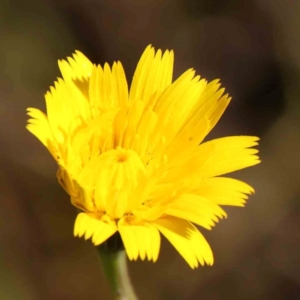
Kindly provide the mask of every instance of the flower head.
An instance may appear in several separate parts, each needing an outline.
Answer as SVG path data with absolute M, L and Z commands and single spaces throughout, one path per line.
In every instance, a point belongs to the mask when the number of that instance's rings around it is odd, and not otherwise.
M 253 189 L 241 180 L 218 176 L 258 164 L 257 149 L 250 148 L 257 145 L 258 137 L 236 136 L 217 139 L 203 143 L 203 140 L 216 124 L 231 100 L 217 80 L 209 83 L 195 74 L 195 70 L 189 69 L 172 83 L 173 63 L 173 51 L 156 51 L 149 45 L 139 61 L 129 90 L 121 62 L 115 62 L 111 68 L 107 63 L 102 67 L 91 63 L 79 50 L 66 60 L 58 61 L 62 75 L 46 95 L 47 115 L 35 108 L 28 108 L 29 119 L 27 127 L 48 149 L 58 164 L 57 178 L 70 197 L 71 203 L 81 211 L 75 220 L 74 235 L 90 240 L 98 246 L 119 230 L 129 259 L 139 258 L 157 261 L 160 247 L 160 234 L 165 236 L 192 268 L 205 264 L 212 265 L 213 256 L 210 246 L 193 223 L 210 230 L 220 218 L 227 217 L 221 205 L 243 206 Z

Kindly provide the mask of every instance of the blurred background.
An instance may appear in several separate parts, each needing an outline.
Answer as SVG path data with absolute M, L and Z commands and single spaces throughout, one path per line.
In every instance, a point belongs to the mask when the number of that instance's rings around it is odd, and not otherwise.
M 43 95 L 59 74 L 56 60 L 67 57 L 76 49 L 81 50 L 95 63 L 122 61 L 130 83 L 137 62 L 144 48 L 151 43 L 157 48 L 175 50 L 175 78 L 188 68 L 194 67 L 198 73 L 210 80 L 219 78 L 234 99 L 210 138 L 226 135 L 257 135 L 261 137 L 260 150 L 262 164 L 234 175 L 256 187 L 256 194 L 250 198 L 246 208 L 227 208 L 229 218 L 220 222 L 212 231 L 201 230 L 214 250 L 215 262 L 214 267 L 201 267 L 193 271 L 164 239 L 158 263 L 136 262 L 130 264 L 130 271 L 137 293 L 142 300 L 159 299 L 189 300 L 256 299 L 300 299 L 300 157 L 300 0 L 253 0 L 249 1 L 227 0 L 124 0 L 120 1 L 98 0 L 0 0 L 0 163 L 0 184 L 1 198 L 0 221 L 0 299 L 14 300 L 113 299 L 99 266 L 92 243 L 72 237 L 76 211 L 69 203 L 69 198 L 55 180 L 56 165 L 42 144 L 25 129 L 27 107 L 45 108 Z

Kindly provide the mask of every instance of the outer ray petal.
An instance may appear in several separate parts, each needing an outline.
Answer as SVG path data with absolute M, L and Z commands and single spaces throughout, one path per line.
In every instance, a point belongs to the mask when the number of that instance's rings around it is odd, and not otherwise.
M 127 105 L 128 99 L 128 90 L 127 83 L 124 71 L 121 63 L 120 62 L 114 63 L 112 68 L 112 70 L 106 62 L 103 69 L 100 65 L 93 67 L 91 76 L 89 84 L 89 99 L 91 107 L 92 114 L 95 116 L 99 115 L 102 111 L 113 109 L 118 109 Z
M 215 203 L 201 196 L 190 194 L 184 194 L 179 197 L 171 201 L 171 202 L 165 212 L 166 214 L 187 220 L 203 227 L 207 229 L 211 229 L 211 227 L 215 225 L 215 222 L 218 222 L 218 218 L 222 218 L 228 216 L 222 208 Z
M 192 117 L 185 122 L 182 127 L 178 134 L 167 148 L 167 154 L 169 158 L 168 165 L 170 168 L 177 164 L 179 160 L 187 161 L 194 152 L 195 148 L 198 146 L 214 127 L 222 115 L 230 101 L 227 94 L 220 99 L 215 101 L 215 103 L 203 110 L 203 115 L 199 117 Z
M 67 135 L 72 136 L 73 132 L 84 125 L 90 120 L 90 110 L 89 105 L 85 97 L 78 89 L 74 88 L 69 84 L 60 79 L 55 83 L 55 87 L 51 87 L 49 92 L 45 96 L 47 108 L 47 113 L 49 121 L 50 126 L 53 133 L 58 142 L 63 143 Z
M 192 151 L 193 152 L 195 147 L 199 145 L 205 137 L 213 128 L 223 113 L 230 101 L 228 95 L 222 96 L 225 88 L 219 89 L 220 85 L 216 80 L 208 84 L 204 79 L 199 80 L 199 76 L 194 77 L 194 70 L 188 70 L 177 79 L 161 96 L 158 100 L 154 109 L 157 113 L 158 117 L 161 121 L 157 123 L 157 127 L 154 132 L 154 139 L 160 136 L 166 137 L 167 154 L 169 158 L 169 166 L 175 162 L 183 158 L 187 160 Z M 177 152 L 175 156 L 173 152 Z
M 161 50 L 158 50 L 156 54 L 153 47 L 150 44 L 143 53 L 135 71 L 130 90 L 130 102 L 137 100 L 142 100 L 148 105 L 152 106 L 155 104 L 157 97 L 166 87 L 170 85 L 172 81 L 173 65 L 174 56 L 173 51 L 166 51 L 163 56 Z
M 220 177 L 213 177 L 215 178 L 210 178 L 200 181 L 197 186 L 195 193 L 204 197 L 219 205 L 243 206 L 248 198 L 247 194 L 251 194 L 255 191 L 253 188 L 244 182 L 232 178 Z
M 91 74 L 93 64 L 90 61 L 84 54 L 79 51 L 75 51 L 75 52 L 72 56 L 74 57 L 68 57 L 67 60 L 59 60 L 58 63 L 59 67 L 64 79 L 66 80 L 73 79 L 77 79 L 81 80 L 90 76 Z
M 75 221 L 74 232 L 74 236 L 78 236 L 80 237 L 84 236 L 86 240 L 92 238 L 93 245 L 99 245 L 106 240 L 116 232 L 117 228 L 114 222 L 109 222 L 105 219 L 106 223 L 95 215 L 83 213 L 79 213 Z
M 155 112 L 162 116 L 171 111 L 173 113 L 182 114 L 182 111 L 178 112 L 171 104 L 179 106 L 186 112 L 186 110 L 190 110 L 193 105 L 203 89 L 205 88 L 205 82 L 199 83 L 199 76 L 195 77 L 195 72 L 193 69 L 189 69 L 185 72 L 169 86 L 159 98 L 154 108 Z M 179 102 L 183 99 L 181 98 L 184 97 L 186 101 Z
M 211 105 L 202 105 L 204 108 L 198 108 L 197 112 L 202 111 L 200 116 L 196 113 L 189 112 L 182 118 L 182 123 L 176 121 L 178 133 L 174 137 L 174 138 L 167 148 L 167 154 L 169 158 L 168 166 L 171 167 L 179 160 L 183 160 L 187 161 L 196 148 L 213 128 L 222 115 L 230 101 L 230 98 L 226 95 L 220 98 L 220 95 L 224 92 L 219 91 L 210 99 L 208 99 Z M 177 121 L 180 117 L 178 116 L 171 118 Z M 194 106 L 199 106 L 196 102 L 197 105 L 193 105 L 189 110 L 194 110 Z M 177 109 L 181 113 L 184 109 Z M 182 102 L 186 105 L 186 101 L 179 101 Z M 198 98 L 197 102 L 201 102 Z
M 213 255 L 211 249 L 209 245 L 205 239 L 196 227 L 187 221 L 177 218 L 168 216 L 157 220 L 152 224 L 163 234 L 182 256 L 192 268 L 198 267 L 199 263 L 202 265 L 206 264 L 211 265 L 213 264 Z
M 235 136 L 231 137 L 226 137 L 213 140 L 202 144 L 197 147 L 197 149 L 187 162 L 179 164 L 164 175 L 162 182 L 167 182 L 179 180 L 183 178 L 196 178 L 200 179 L 213 177 L 239 170 L 248 167 L 258 164 L 260 161 L 257 155 L 258 150 L 249 148 L 257 145 L 259 138 L 248 136 Z
M 209 105 L 206 103 L 199 107 L 197 111 L 192 113 L 186 120 L 186 124 L 182 127 L 182 132 L 190 132 L 191 137 L 198 136 L 197 134 L 199 131 L 197 124 L 198 124 L 200 120 L 205 120 L 206 118 L 209 122 L 209 126 L 207 130 L 203 134 L 200 130 L 200 138 L 198 138 L 200 144 L 206 136 L 214 127 L 223 114 L 231 99 L 227 94 L 221 97 L 222 91 L 220 93 L 216 93 L 211 99 L 208 99 Z
M 128 217 L 124 217 L 119 221 L 118 225 L 118 229 L 120 233 L 128 256 L 130 260 L 136 260 L 139 256 L 143 261 L 146 257 L 150 260 L 156 261 L 158 257 L 160 246 L 160 236 L 158 230 L 150 224 L 146 222 L 142 221 L 137 221 L 133 220 Z
M 112 75 L 115 81 L 116 93 L 118 97 L 119 105 L 120 106 L 126 106 L 128 103 L 128 86 L 126 77 L 125 72 L 121 63 L 121 62 L 117 61 L 119 62 L 114 63 L 112 69 Z
M 88 91 L 89 79 L 91 75 L 93 65 L 85 55 L 79 51 L 75 51 L 72 57 L 68 57 L 67 60 L 58 60 L 58 64 L 62 74 L 64 81 L 67 82 L 70 87 L 72 87 L 73 92 L 78 94 L 85 99 L 86 104 L 89 100 L 88 95 Z
M 28 108 L 27 110 L 29 116 L 33 118 L 29 119 L 26 128 L 41 141 L 44 146 L 48 148 L 49 152 L 50 152 L 56 161 L 58 158 L 59 153 L 58 146 L 54 138 L 51 130 L 49 124 L 47 116 L 41 111 L 37 109 L 33 108 Z
M 193 79 L 195 72 L 191 69 L 183 74 L 170 86 L 166 89 L 164 93 L 160 96 L 154 109 L 158 116 L 159 122 L 158 122 L 152 138 L 156 139 L 164 135 L 168 146 L 171 143 L 186 122 L 186 117 L 190 112 L 198 98 L 204 86 L 199 82 L 199 76 L 194 78 Z
M 32 118 L 28 120 L 28 125 L 25 127 L 33 134 L 42 142 L 44 146 L 48 147 L 48 142 L 46 141 L 50 140 L 53 141 L 53 136 L 49 126 L 49 124 L 47 116 L 41 111 L 37 109 L 33 108 L 28 108 L 27 110 L 27 114 Z
M 194 162 L 198 169 L 198 172 L 207 178 L 224 174 L 239 170 L 248 167 L 258 164 L 260 161 L 257 156 L 258 150 L 256 149 L 251 149 L 251 147 L 256 146 L 259 139 L 260 138 L 248 136 L 235 136 L 231 137 L 226 137 L 213 140 L 205 143 L 199 146 Z
M 176 128 L 175 133 L 180 134 L 186 127 L 192 127 L 188 129 L 193 130 L 193 126 L 201 119 L 206 118 L 210 120 L 212 128 L 215 124 L 212 119 L 212 112 L 214 111 L 215 107 L 220 105 L 219 101 L 224 102 L 220 98 L 224 92 L 224 88 L 219 89 L 220 85 L 217 81 L 213 81 L 208 84 L 204 78 L 199 81 L 199 75 L 192 79 L 194 75 L 194 71 L 188 70 L 173 83 L 161 97 L 156 108 L 163 117 L 164 117 L 172 112 L 171 119 L 176 120 Z M 192 77 L 186 76 L 191 75 Z

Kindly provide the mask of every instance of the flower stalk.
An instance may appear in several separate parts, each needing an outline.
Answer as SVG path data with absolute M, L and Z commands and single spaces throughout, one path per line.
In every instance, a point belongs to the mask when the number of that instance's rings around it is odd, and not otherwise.
M 113 236 L 104 243 L 96 248 L 99 255 L 99 259 L 106 277 L 109 284 L 115 300 L 138 300 L 130 280 L 128 269 L 127 262 L 126 254 L 119 234 L 116 234 Z

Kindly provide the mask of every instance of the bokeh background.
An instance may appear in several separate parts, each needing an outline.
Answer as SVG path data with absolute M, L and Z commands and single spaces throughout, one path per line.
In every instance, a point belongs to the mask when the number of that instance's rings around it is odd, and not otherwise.
M 228 208 L 229 218 L 220 222 L 212 231 L 202 230 L 214 250 L 215 262 L 214 267 L 201 267 L 193 271 L 164 239 L 158 263 L 136 262 L 130 264 L 130 273 L 140 299 L 177 300 L 262 299 L 267 300 L 300 299 L 300 100 L 300 0 L 226 0 L 124 0 L 120 1 L 102 0 L 0 0 L 0 182 L 1 205 L 0 212 L 0 299 L 15 300 L 112 299 L 109 289 L 101 271 L 92 243 L 73 238 L 73 227 L 76 211 L 69 203 L 68 197 L 55 180 L 56 165 L 39 141 L 25 130 L 26 118 L 25 109 L 30 106 L 44 109 L 44 94 L 59 74 L 56 61 L 69 55 L 76 49 L 83 51 L 92 61 L 98 63 L 122 61 L 130 83 L 137 62 L 144 48 L 151 42 L 156 48 L 175 49 L 175 79 L 182 72 L 191 67 L 210 80 L 219 78 L 233 97 L 233 102 L 209 138 L 226 135 L 257 135 L 261 137 L 260 150 L 263 164 L 238 172 L 235 176 L 248 182 L 256 188 L 256 194 L 250 198 L 246 208 Z

